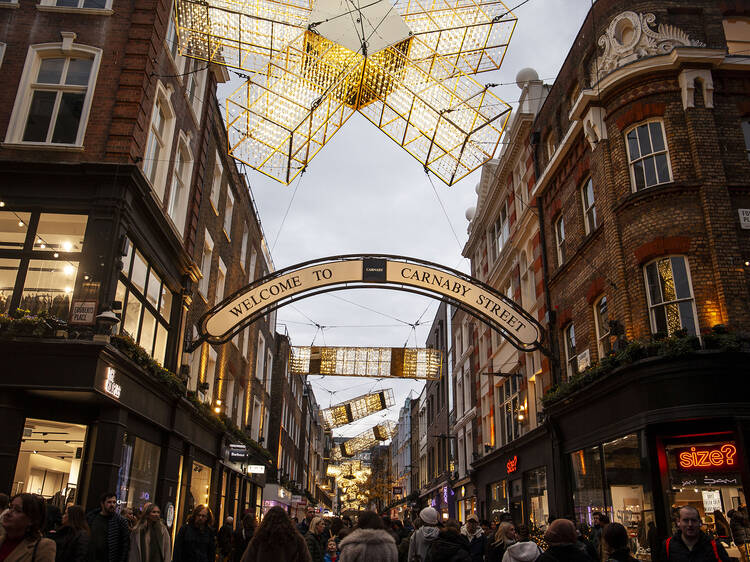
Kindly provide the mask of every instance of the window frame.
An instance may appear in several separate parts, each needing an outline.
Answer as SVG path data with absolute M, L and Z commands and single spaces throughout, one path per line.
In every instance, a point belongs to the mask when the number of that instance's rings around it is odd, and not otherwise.
M 581 201 L 583 212 L 585 230 L 586 236 L 598 228 L 598 223 L 596 209 L 596 196 L 594 190 L 593 179 L 590 175 L 581 185 L 580 189 Z M 592 199 L 589 205 L 587 205 L 589 186 L 590 188 Z
M 15 9 L 19 8 L 19 1 L 17 0 L 12 0 L 8 1 L 0 1 L 0 8 L 8 8 Z
M 172 89 L 170 85 L 165 86 L 159 79 L 157 83 L 149 121 L 148 132 L 144 152 L 142 169 L 145 178 L 151 186 L 159 201 L 164 201 L 167 189 L 167 179 L 171 162 L 172 145 L 174 144 L 174 132 L 176 121 L 176 113 L 171 101 Z M 164 103 L 165 121 L 163 139 L 158 139 L 163 141 L 160 157 L 153 160 L 149 154 L 152 136 L 154 132 L 154 118 L 157 105 L 161 106 Z
M 83 150 L 84 142 L 93 101 L 103 50 L 96 47 L 73 43 L 76 34 L 62 31 L 63 42 L 39 44 L 29 46 L 6 134 L 4 144 L 52 149 L 71 150 Z M 28 119 L 34 89 L 33 85 L 39 71 L 43 58 L 64 58 L 69 59 L 77 57 L 92 59 L 88 82 L 85 88 L 85 96 L 77 131 L 75 143 L 59 143 L 31 141 L 24 141 L 23 137 Z M 74 91 L 70 86 L 57 84 L 56 92 Z M 40 89 L 51 90 L 53 85 L 43 85 Z M 82 86 L 75 86 L 75 91 L 80 91 Z M 56 99 L 55 108 L 59 108 L 59 100 Z M 54 129 L 51 121 L 50 128 Z
M 3 61 L 4 59 L 4 55 L 7 48 L 7 47 L 6 43 L 2 42 L 0 42 L 0 68 L 2 68 Z
M 563 330 L 563 336 L 565 355 L 566 374 L 568 379 L 572 378 L 578 371 L 577 362 L 578 364 L 578 356 L 576 352 L 575 329 L 574 324 L 572 321 L 567 324 Z
M 169 192 L 165 194 L 167 201 L 167 214 L 174 224 L 181 236 L 184 236 L 192 179 L 194 160 L 189 137 L 184 131 L 180 130 L 172 170 Z M 181 184 L 180 190 L 183 190 L 184 198 L 182 206 L 183 212 L 176 217 L 174 215 L 175 207 L 175 202 L 174 198 L 178 180 Z M 183 163 L 185 167 L 183 171 L 184 177 L 179 173 L 178 166 L 179 163 Z
M 227 275 L 227 266 L 220 256 L 217 269 L 217 280 L 215 290 L 215 296 L 214 301 L 223 301 L 225 296 Z
M 37 9 L 41 11 L 49 11 L 73 13 L 92 15 L 101 15 L 106 16 L 114 14 L 112 7 L 113 0 L 105 0 L 105 6 L 102 8 L 83 7 L 85 0 L 77 0 L 78 6 L 57 6 L 57 0 L 40 0 L 39 4 L 37 4 Z
M 750 118 L 746 118 L 741 121 L 741 129 L 743 134 L 747 159 L 750 160 Z
M 601 325 L 600 305 L 602 301 L 605 301 L 607 306 L 607 317 L 609 320 L 609 301 L 605 293 L 599 296 L 593 304 L 593 310 L 595 325 L 595 333 L 597 341 L 597 349 L 599 361 L 600 360 L 611 352 L 611 344 L 609 339 L 612 334 L 608 323 L 606 327 Z M 608 349 L 604 349 L 606 345 Z
M 555 242 L 555 249 L 558 265 L 560 268 L 565 262 L 565 246 L 564 246 L 566 239 L 565 230 L 564 217 L 561 213 L 554 222 Z
M 490 231 L 490 254 L 492 258 L 492 263 L 495 263 L 499 258 L 510 237 L 510 216 L 508 204 L 506 199 L 502 204 L 495 220 L 491 226 Z
M 215 160 L 212 172 L 213 176 L 211 182 L 211 190 L 209 194 L 209 200 L 211 207 L 217 217 L 219 214 L 219 204 L 221 188 L 223 182 L 224 168 L 218 150 L 215 153 Z
M 696 300 L 688 256 L 683 254 L 672 254 L 664 256 L 660 256 L 642 265 L 644 281 L 644 286 L 646 293 L 646 301 L 649 319 L 649 323 L 652 334 L 657 334 L 655 311 L 658 308 L 664 308 L 670 304 L 678 304 L 678 311 L 680 314 L 680 329 L 686 329 L 682 321 L 682 313 L 679 309 L 679 303 L 687 302 L 691 302 L 691 311 L 695 329 L 695 333 L 689 335 L 700 336 L 700 329 L 699 318 L 697 312 Z M 669 260 L 669 264 L 673 280 L 674 278 L 674 270 L 672 264 L 672 259 L 682 259 L 685 267 L 687 286 L 690 292 L 690 298 L 678 298 L 668 301 L 664 300 L 654 305 L 651 300 L 651 289 L 649 282 L 647 268 L 651 265 L 659 262 L 663 260 Z
M 222 227 L 225 235 L 228 241 L 231 241 L 232 237 L 233 218 L 235 205 L 235 198 L 230 185 L 228 182 L 227 186 L 224 210 L 224 215 Z
M 663 118 L 655 118 L 642 121 L 629 127 L 625 130 L 623 135 L 628 163 L 628 167 L 631 184 L 631 191 L 635 193 L 656 187 L 668 184 L 674 181 L 669 147 L 666 134 L 666 130 Z M 664 154 L 666 158 L 668 179 L 662 182 L 658 182 L 658 171 L 657 174 L 657 183 L 650 185 L 646 185 L 646 178 L 644 170 L 644 187 L 638 190 L 635 174 L 635 164 L 639 162 L 643 162 L 650 157 L 655 159 L 658 154 Z M 652 152 L 646 155 L 640 154 L 636 159 L 632 159 L 628 136 L 631 132 L 636 131 L 636 140 L 640 147 L 640 141 L 637 132 L 638 128 L 646 125 L 649 132 L 649 141 L 651 145 Z M 650 127 L 647 126 L 652 123 L 658 123 L 660 127 L 664 149 L 659 151 L 653 151 L 653 145 Z
M 201 260 L 200 269 L 203 276 L 199 281 L 197 289 L 199 293 L 206 302 L 208 302 L 208 293 L 210 286 L 210 277 L 212 266 L 215 244 L 207 229 L 206 228 L 201 253 Z M 210 256 L 208 266 L 208 271 L 204 272 L 203 269 L 205 262 L 207 252 Z M 208 246 L 208 252 L 205 251 Z

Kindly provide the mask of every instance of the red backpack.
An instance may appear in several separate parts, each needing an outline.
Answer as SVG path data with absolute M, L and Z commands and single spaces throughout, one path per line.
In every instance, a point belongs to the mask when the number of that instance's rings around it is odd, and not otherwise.
M 716 541 L 712 538 L 711 543 L 715 557 L 717 561 L 718 562 L 722 562 L 720 556 L 719 557 Z M 666 550 L 667 560 L 669 560 L 669 551 L 671 539 L 673 537 L 668 537 L 665 544 Z

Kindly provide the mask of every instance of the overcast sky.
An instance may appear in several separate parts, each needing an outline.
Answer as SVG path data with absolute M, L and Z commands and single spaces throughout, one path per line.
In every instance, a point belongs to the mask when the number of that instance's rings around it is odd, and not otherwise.
M 461 257 L 461 250 L 467 239 L 466 209 L 476 204 L 475 187 L 479 179 L 478 170 L 450 188 L 433 176 L 435 190 L 425 174 L 422 165 L 356 112 L 310 163 L 305 174 L 288 187 L 249 169 L 248 179 L 277 270 L 303 261 L 340 254 L 387 253 L 423 259 L 468 272 L 469 262 Z M 380 347 L 423 346 L 439 301 L 393 290 L 361 290 L 338 291 L 300 301 L 278 310 L 278 332 L 288 331 L 293 345 L 368 346 Z M 531 66 L 545 82 L 552 83 L 593 0 L 531 0 L 513 12 L 519 19 L 501 70 L 474 76 L 480 82 L 510 83 L 493 89 L 494 93 L 515 107 L 520 91 L 514 83 L 518 70 Z M 397 419 L 399 410 L 412 390 L 416 398 L 424 383 L 420 381 L 401 381 L 335 377 L 309 377 L 321 408 L 381 388 L 394 388 L 396 406 L 384 414 L 378 414 L 334 432 L 338 435 L 354 435 L 385 419 Z M 236 76 L 220 92 L 231 92 L 242 83 Z M 505 3 L 511 9 L 520 0 Z M 415 331 L 410 325 L 421 319 Z

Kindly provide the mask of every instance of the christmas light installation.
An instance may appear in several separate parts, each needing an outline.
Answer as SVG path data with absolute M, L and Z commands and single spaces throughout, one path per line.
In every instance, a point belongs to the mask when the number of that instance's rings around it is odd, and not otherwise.
M 398 348 L 293 346 L 290 351 L 290 368 L 293 373 L 302 375 L 313 374 L 336 376 L 354 376 L 384 378 L 407 378 L 433 380 L 439 380 L 441 373 L 443 356 L 441 350 L 422 348 Z
M 391 421 L 386 421 L 369 429 L 354 437 L 345 441 L 331 450 L 331 462 L 338 462 L 344 459 L 353 457 L 357 454 L 368 450 L 375 446 L 379 445 L 381 441 L 385 441 L 392 438 L 395 434 L 396 428 L 395 422 Z
M 517 20 L 500 0 L 359 0 L 355 4 L 342 0 L 176 0 L 175 13 L 180 54 L 244 71 L 250 78 L 227 99 L 228 152 L 235 158 L 282 183 L 290 183 L 357 110 L 449 186 L 493 157 L 511 108 L 470 75 L 499 68 Z
M 326 429 L 331 429 L 338 428 L 388 408 L 395 405 L 393 389 L 386 389 L 378 392 L 366 394 L 332 406 L 321 411 Z

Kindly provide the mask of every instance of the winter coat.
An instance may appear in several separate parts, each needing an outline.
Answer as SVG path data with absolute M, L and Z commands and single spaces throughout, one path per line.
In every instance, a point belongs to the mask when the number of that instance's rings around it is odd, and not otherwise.
M 501 540 L 492 542 L 487 544 L 486 555 L 486 562 L 500 562 L 502 561 L 507 548 L 507 547 L 511 545 L 505 543 L 505 541 L 501 539 Z
M 229 555 L 231 551 L 231 542 L 233 531 L 232 526 L 226 523 L 221 526 L 217 534 L 217 546 L 220 553 L 224 556 Z
M 56 546 L 53 540 L 45 538 L 38 539 L 27 538 L 19 543 L 10 553 L 6 558 L 4 562 L 40 562 L 55 562 Z M 0 545 L 1 547 L 6 538 L 4 534 L 0 539 Z
M 175 541 L 172 562 L 214 562 L 215 558 L 216 544 L 214 531 L 208 526 L 201 529 L 194 525 L 190 524 L 186 524 L 178 531 Z
M 324 539 L 322 534 L 318 535 L 308 531 L 304 538 L 308 548 L 312 561 L 313 562 L 323 562 L 324 558 L 325 548 L 323 542 Z
M 537 562 L 595 562 L 580 548 L 575 544 L 563 544 L 561 545 L 550 546 L 537 560 Z
M 160 549 L 161 555 L 164 562 L 171 562 L 171 538 L 167 529 L 160 521 L 152 527 L 152 532 L 156 532 L 159 539 Z M 145 556 L 141 551 L 141 527 L 136 527 L 131 533 L 130 548 L 129 553 L 128 562 L 146 562 Z
M 731 518 L 730 523 L 731 533 L 735 544 L 739 546 L 740 545 L 750 542 L 750 529 L 744 517 L 740 514 L 737 514 Z
M 310 554 L 304 538 L 300 534 L 295 534 L 294 540 L 273 544 L 262 543 L 254 538 L 249 544 L 242 557 L 241 562 L 311 562 Z
M 118 514 L 113 514 L 109 519 L 107 525 L 107 537 L 108 557 L 108 561 L 96 561 L 99 562 L 127 562 L 130 542 L 130 530 L 127 520 Z M 87 515 L 87 520 L 89 527 L 102 510 L 96 509 L 91 511 Z
M 609 554 L 608 562 L 639 562 L 630 553 L 629 548 L 624 549 L 616 550 Z
M 439 532 L 439 528 L 424 525 L 412 534 L 410 541 L 408 556 L 408 562 L 424 562 L 429 545 L 438 538 Z
M 49 537 L 56 543 L 56 554 L 55 558 L 56 562 L 85 562 L 93 558 L 89 552 L 90 535 L 86 530 L 78 531 L 66 525 L 61 527 L 53 534 Z
M 387 531 L 380 529 L 356 529 L 342 540 L 339 546 L 340 550 L 339 562 L 398 562 L 398 553 L 394 539 Z
M 232 538 L 232 558 L 233 562 L 240 562 L 241 559 L 251 540 L 255 530 L 247 530 L 241 527 L 234 532 Z
M 472 558 L 469 550 L 470 546 L 467 537 L 451 529 L 446 529 L 441 532 L 436 540 L 432 542 L 428 550 L 425 562 L 471 562 Z
M 469 554 L 470 552 L 472 562 L 484 562 L 484 558 L 487 547 L 487 538 L 481 528 L 477 528 L 476 532 L 472 535 L 469 535 L 468 527 L 464 526 L 461 531 L 461 534 L 465 536 L 469 543 Z
M 501 562 L 535 562 L 543 552 L 536 543 L 532 541 L 525 541 L 523 542 L 519 542 L 509 545 L 506 549 Z
M 692 550 L 688 549 L 681 536 L 681 531 L 677 531 L 671 538 L 669 545 L 669 552 L 667 556 L 667 541 L 665 540 L 662 545 L 660 560 L 667 562 L 718 562 L 713 547 L 711 539 L 705 533 L 701 532 L 697 543 Z M 724 562 L 729 562 L 728 554 L 720 542 L 715 541 L 716 549 L 720 560 Z

